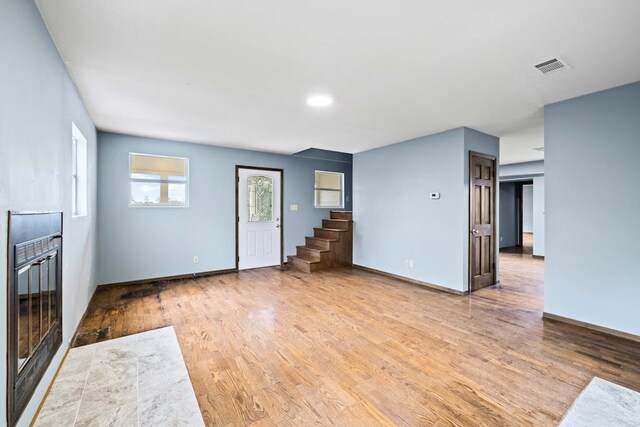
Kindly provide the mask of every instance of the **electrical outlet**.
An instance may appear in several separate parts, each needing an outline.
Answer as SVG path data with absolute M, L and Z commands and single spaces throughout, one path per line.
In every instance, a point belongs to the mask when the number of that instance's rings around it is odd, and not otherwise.
M 298 205 L 296 204 L 291 204 L 290 206 L 290 210 L 293 211 L 297 211 L 298 209 Z
M 500 236 L 500 242 L 503 242 L 503 236 Z
M 194 264 L 198 264 L 199 262 L 199 258 L 198 256 L 194 256 L 193 260 Z
M 409 261 L 409 268 L 413 268 L 413 260 L 411 259 L 407 260 Z

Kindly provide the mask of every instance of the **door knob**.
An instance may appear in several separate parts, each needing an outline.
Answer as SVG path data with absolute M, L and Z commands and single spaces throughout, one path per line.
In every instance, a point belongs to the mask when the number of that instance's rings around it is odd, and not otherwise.
M 478 230 L 476 229 L 472 229 L 471 232 L 472 234 L 476 235 L 478 232 Z
M 276 224 L 276 228 L 280 228 L 280 224 Z

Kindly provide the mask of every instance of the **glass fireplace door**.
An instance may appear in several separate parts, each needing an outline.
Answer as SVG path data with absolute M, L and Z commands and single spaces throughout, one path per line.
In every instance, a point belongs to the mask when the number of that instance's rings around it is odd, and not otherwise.
M 8 425 L 12 427 L 16 423 L 62 342 L 62 318 L 61 314 L 62 290 L 62 213 L 37 213 L 33 212 L 21 213 L 10 212 L 9 221 L 9 252 L 8 329 L 7 340 L 8 356 L 7 371 L 8 375 L 7 388 Z
M 56 317 L 56 307 L 57 251 L 33 262 L 26 266 L 21 267 L 16 273 L 18 282 L 18 310 L 17 327 L 18 331 L 17 354 L 17 364 L 19 373 L 21 371 L 55 323 Z

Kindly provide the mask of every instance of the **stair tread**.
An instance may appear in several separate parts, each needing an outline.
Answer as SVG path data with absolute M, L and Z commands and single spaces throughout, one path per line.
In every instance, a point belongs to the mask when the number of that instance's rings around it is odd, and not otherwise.
M 334 239 L 318 237 L 310 236 L 306 236 L 306 238 L 312 239 L 329 242 L 337 242 L 338 240 L 339 239 Z
M 289 258 L 298 260 L 302 262 L 307 264 L 311 264 L 320 263 L 320 261 L 318 260 L 314 260 L 310 258 L 305 257 L 300 255 L 290 255 Z
M 352 220 L 348 219 L 340 219 L 331 218 L 327 219 L 323 219 L 329 221 L 346 222 L 353 222 Z
M 321 227 L 314 227 L 314 230 L 322 230 L 331 231 L 346 232 L 350 230 L 344 229 L 327 228 Z
M 297 246 L 297 248 L 301 248 L 309 250 L 316 252 L 330 252 L 330 250 L 328 249 L 324 249 L 310 246 L 304 245 L 300 245 L 302 246 Z
M 352 211 L 342 210 L 333 210 L 329 212 L 342 213 L 352 213 Z

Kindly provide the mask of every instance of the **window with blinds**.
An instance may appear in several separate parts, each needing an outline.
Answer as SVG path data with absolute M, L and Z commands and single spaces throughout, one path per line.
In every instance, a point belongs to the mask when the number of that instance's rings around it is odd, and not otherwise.
M 344 208 L 344 196 L 343 192 L 344 180 L 344 173 L 321 171 L 315 171 L 315 181 L 314 204 L 316 208 Z

